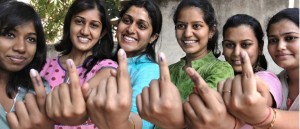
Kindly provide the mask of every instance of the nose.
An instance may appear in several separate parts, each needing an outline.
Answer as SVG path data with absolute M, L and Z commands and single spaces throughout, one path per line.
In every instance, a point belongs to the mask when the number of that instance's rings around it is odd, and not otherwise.
M 134 34 L 135 31 L 133 30 L 135 30 L 134 23 L 130 25 L 127 27 L 127 33 L 130 34 Z
M 279 40 L 277 48 L 279 51 L 282 50 L 286 49 L 286 42 L 282 40 Z
M 89 26 L 87 24 L 85 25 L 81 28 L 81 34 L 84 35 L 88 35 L 90 31 L 89 28 Z
M 191 37 L 193 35 L 193 31 L 191 27 L 189 26 L 188 25 L 184 32 L 184 36 L 187 37 Z
M 22 38 L 18 38 L 20 39 L 16 40 L 14 45 L 13 46 L 13 50 L 20 53 L 24 53 L 26 48 L 26 44 L 24 39 Z
M 235 46 L 233 54 L 235 57 L 239 57 L 241 50 L 241 48 L 239 46 Z

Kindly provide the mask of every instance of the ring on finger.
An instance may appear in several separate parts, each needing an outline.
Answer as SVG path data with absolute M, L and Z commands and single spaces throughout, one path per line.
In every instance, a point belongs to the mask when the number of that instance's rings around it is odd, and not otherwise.
M 222 93 L 231 93 L 231 91 L 227 90 L 223 90 Z

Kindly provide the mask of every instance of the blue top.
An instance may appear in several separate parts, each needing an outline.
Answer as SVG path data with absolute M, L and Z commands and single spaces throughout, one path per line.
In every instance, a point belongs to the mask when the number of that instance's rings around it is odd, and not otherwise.
M 141 93 L 142 93 L 142 89 L 147 86 L 149 86 L 149 83 L 154 79 L 158 79 L 160 75 L 159 72 L 159 68 L 158 64 L 152 61 L 145 55 L 140 55 L 142 56 L 131 57 L 133 58 L 128 58 L 128 69 L 131 80 L 132 90 L 132 107 L 131 112 L 137 113 L 138 115 L 138 112 L 136 104 L 136 96 Z M 155 126 L 151 123 L 147 121 L 143 120 L 142 127 L 142 129 L 153 129 L 154 127 Z

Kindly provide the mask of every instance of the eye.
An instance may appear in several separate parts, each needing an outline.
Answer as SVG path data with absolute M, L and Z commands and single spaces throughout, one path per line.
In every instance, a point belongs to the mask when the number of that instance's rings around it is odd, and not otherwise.
M 95 29 L 99 27 L 100 25 L 96 23 L 93 23 L 89 26 L 91 26 L 91 28 Z
M 280 41 L 276 38 L 268 38 L 268 43 L 271 44 L 275 44 L 279 42 Z
M 30 37 L 32 36 L 28 37 L 27 36 L 26 41 L 28 41 L 30 43 L 36 43 L 37 40 L 36 37 Z
M 285 40 L 288 42 L 290 42 L 294 40 L 298 39 L 298 37 L 292 36 L 288 36 L 284 38 L 286 39 Z
M 193 24 L 192 28 L 196 30 L 200 29 L 201 27 L 201 25 L 199 24 Z
M 243 49 L 246 49 L 250 47 L 251 45 L 251 43 L 242 43 L 241 46 Z
M 223 41 L 224 46 L 227 48 L 231 49 L 235 48 L 235 44 L 234 43 L 225 41 L 226 42 Z
M 3 33 L 3 37 L 4 36 L 9 39 L 11 39 L 15 38 L 15 37 L 14 33 L 10 32 L 6 32 L 8 33 Z
M 142 30 L 148 29 L 147 28 L 147 26 L 145 24 L 141 23 L 139 25 L 138 23 L 138 28 Z
M 80 19 L 76 19 L 75 22 L 77 25 L 81 25 L 84 24 L 84 21 Z
M 131 20 L 128 18 L 122 18 L 121 22 L 122 21 L 124 24 L 128 24 L 127 25 L 131 23 Z
M 186 25 L 182 23 L 178 23 L 175 25 L 175 29 L 184 30 L 186 27 Z

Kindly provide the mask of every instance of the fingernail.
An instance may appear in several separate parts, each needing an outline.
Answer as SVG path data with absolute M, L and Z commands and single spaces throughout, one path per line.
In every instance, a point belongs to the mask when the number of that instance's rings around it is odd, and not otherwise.
M 160 52 L 159 54 L 159 58 L 160 62 L 163 62 L 165 58 L 165 56 L 163 52 Z
M 71 59 L 67 59 L 67 61 L 66 61 L 68 66 L 71 68 L 72 68 L 73 62 L 73 60 Z
M 30 69 L 30 76 L 32 77 L 36 77 L 37 75 L 37 74 L 36 70 L 32 69 Z
M 126 57 L 124 49 L 120 49 L 119 51 L 122 57 L 122 59 L 125 59 Z

